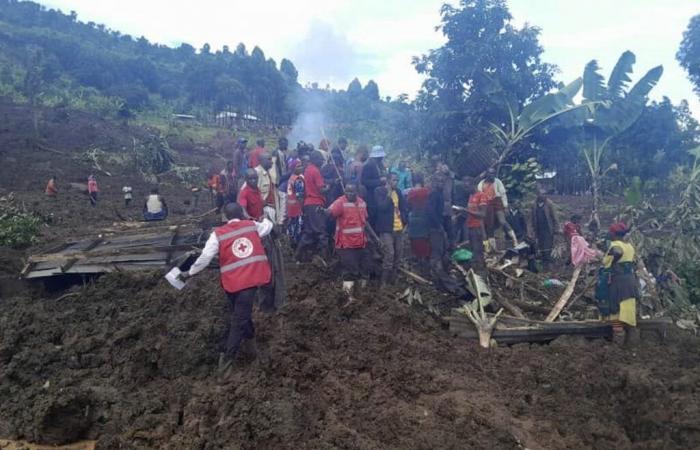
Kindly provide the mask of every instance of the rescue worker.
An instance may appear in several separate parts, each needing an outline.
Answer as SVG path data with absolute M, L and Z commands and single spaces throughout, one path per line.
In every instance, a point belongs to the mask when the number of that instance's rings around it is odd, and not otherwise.
M 342 278 L 342 288 L 348 299 L 348 304 L 354 300 L 353 291 L 356 282 L 360 281 L 363 288 L 368 278 L 367 266 L 368 267 L 367 238 L 365 227 L 368 219 L 366 204 L 357 194 L 357 186 L 353 183 L 348 183 L 345 193 L 331 204 L 325 212 L 335 219 L 336 226 L 335 233 L 335 248 L 340 259 Z
M 494 252 L 496 249 L 496 241 L 494 235 L 495 229 L 499 227 L 503 228 L 504 233 L 512 239 L 514 248 L 519 243 L 514 232 L 508 223 L 505 216 L 505 209 L 508 208 L 508 200 L 505 187 L 501 180 L 496 177 L 496 170 L 490 167 L 487 171 L 485 179 L 480 182 L 478 186 L 478 190 L 484 193 L 489 200 L 489 204 L 487 210 L 487 217 L 485 223 L 487 236 L 489 240 L 489 246 Z
M 181 274 L 180 278 L 184 280 L 200 272 L 207 267 L 214 257 L 219 256 L 219 268 L 222 286 L 231 306 L 230 328 L 224 352 L 220 355 L 219 366 L 222 371 L 233 364 L 243 341 L 249 342 L 251 352 L 257 355 L 257 347 L 254 340 L 255 330 L 252 318 L 252 310 L 258 288 L 271 282 L 272 272 L 261 239 L 271 232 L 273 224 L 265 218 L 260 223 L 244 219 L 243 207 L 236 203 L 229 203 L 223 209 L 228 221 L 225 225 L 215 228 L 208 239 L 201 254 L 188 271 Z

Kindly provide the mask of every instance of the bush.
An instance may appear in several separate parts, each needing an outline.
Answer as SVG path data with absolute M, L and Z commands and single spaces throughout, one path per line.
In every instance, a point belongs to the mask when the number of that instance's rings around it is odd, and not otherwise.
M 15 248 L 21 248 L 26 247 L 35 242 L 41 222 L 39 218 L 21 211 L 14 205 L 12 195 L 0 198 L 0 206 L 3 212 L 0 215 L 0 246 L 5 246 Z

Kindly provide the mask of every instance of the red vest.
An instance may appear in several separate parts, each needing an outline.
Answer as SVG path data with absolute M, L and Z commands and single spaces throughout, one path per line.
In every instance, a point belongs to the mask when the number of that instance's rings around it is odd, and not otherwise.
M 332 212 L 334 210 L 340 212 L 342 207 L 342 212 L 336 216 L 336 229 L 335 244 L 336 248 L 365 248 L 367 241 L 366 234 L 364 229 L 367 221 L 367 211 L 366 204 L 362 199 L 358 197 L 355 203 L 349 202 L 345 196 L 341 196 L 330 208 Z
M 263 286 L 271 281 L 271 268 L 261 240 L 257 232 L 255 223 L 250 220 L 239 220 L 214 229 L 219 242 L 219 260 L 222 286 L 226 292 L 235 293 L 253 287 Z

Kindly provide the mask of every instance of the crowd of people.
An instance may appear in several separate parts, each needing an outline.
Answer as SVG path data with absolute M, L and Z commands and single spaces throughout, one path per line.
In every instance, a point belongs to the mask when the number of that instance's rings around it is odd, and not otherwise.
M 329 268 L 331 258 L 338 257 L 339 279 L 349 304 L 372 279 L 381 287 L 394 284 L 399 273 L 428 278 L 438 287 L 462 296 L 464 289 L 451 277 L 449 265 L 459 260 L 479 272 L 484 270 L 487 255 L 519 254 L 531 272 L 550 269 L 556 234 L 561 234 L 569 244 L 569 262 L 577 265 L 603 255 L 591 248 L 582 234 L 580 216 L 573 216 L 560 228 L 556 208 L 545 192 L 537 192 L 528 213 L 523 212 L 521 201 L 510 201 L 506 187 L 493 168 L 486 171 L 482 177 L 458 176 L 440 158 L 434 158 L 420 170 L 414 170 L 402 158 L 388 168 L 384 147 L 359 145 L 351 152 L 347 139 L 340 138 L 335 146 L 324 137 L 316 149 L 311 143 L 299 142 L 293 149 L 283 136 L 271 150 L 261 138 L 250 148 L 245 138 L 240 138 L 222 170 L 211 170 L 207 182 L 214 208 L 224 216 L 225 225 L 214 229 L 197 261 L 180 275 L 183 280 L 201 271 L 218 254 L 222 284 L 233 307 L 231 329 L 223 361 L 232 362 L 243 342 L 253 337 L 252 309 L 259 292 L 261 309 L 275 312 L 286 300 L 281 238 L 290 243 L 296 263 L 312 262 Z M 629 231 L 620 222 L 610 228 L 611 243 L 604 257 L 600 276 L 601 316 L 614 322 L 616 329 L 635 325 L 637 286 L 632 265 L 635 250 L 621 238 Z M 161 220 L 167 217 L 167 203 L 154 187 L 143 204 L 144 220 Z M 92 207 L 97 204 L 97 177 L 90 175 L 87 186 Z M 46 187 L 46 194 L 54 198 L 59 193 L 57 179 L 53 176 Z M 132 188 L 126 185 L 122 190 L 126 208 L 132 200 Z M 504 239 L 495 239 L 500 229 Z

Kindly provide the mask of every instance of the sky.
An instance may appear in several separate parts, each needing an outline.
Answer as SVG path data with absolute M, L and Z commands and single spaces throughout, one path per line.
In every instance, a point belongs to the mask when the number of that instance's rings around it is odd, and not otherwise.
M 277 62 L 286 57 L 295 63 L 302 83 L 316 81 L 321 86 L 344 88 L 356 76 L 364 84 L 371 78 L 378 83 L 382 96 L 406 93 L 412 98 L 420 87 L 423 78 L 414 71 L 411 59 L 441 45 L 445 39 L 436 27 L 440 22 L 440 7 L 444 0 L 304 0 L 281 1 L 261 0 L 199 0 L 195 2 L 168 0 L 39 0 L 41 4 L 67 12 L 75 10 L 80 21 L 93 21 L 136 37 L 143 35 L 150 41 L 173 46 L 186 42 L 199 49 L 206 42 L 215 50 L 227 45 L 233 49 L 241 41 L 250 49 L 257 45 Z M 700 118 L 700 100 L 675 58 L 684 31 L 693 15 L 700 14 L 700 0 L 509 0 L 508 4 L 517 26 L 527 23 L 541 28 L 540 40 L 545 50 L 542 60 L 559 66 L 558 80 L 568 82 L 581 75 L 585 64 L 592 59 L 597 59 L 606 79 L 622 51 L 631 50 L 637 55 L 633 82 L 658 63 L 664 65 L 664 75 L 650 97 L 657 100 L 666 95 L 675 103 L 687 99 L 696 118 Z

